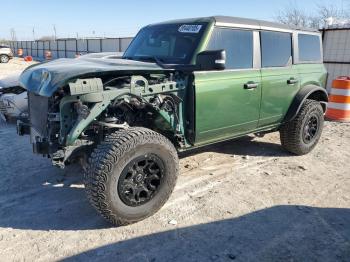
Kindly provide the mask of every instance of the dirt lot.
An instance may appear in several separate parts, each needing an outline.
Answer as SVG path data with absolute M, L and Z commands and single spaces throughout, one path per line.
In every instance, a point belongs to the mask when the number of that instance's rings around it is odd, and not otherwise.
M 25 62 L 23 59 L 15 58 L 11 60 L 6 64 L 0 63 L 0 79 L 9 75 L 14 74 L 15 74 L 22 71 L 28 66 L 37 63 L 35 62 Z
M 49 160 L 33 155 L 28 137 L 17 137 L 14 125 L 1 123 L 0 131 L 0 261 L 49 261 L 56 260 L 79 261 L 276 261 L 350 261 L 350 124 L 326 122 L 322 139 L 314 151 L 306 156 L 297 157 L 284 152 L 280 146 L 278 133 L 269 134 L 263 138 L 248 137 L 215 145 L 181 156 L 181 173 L 174 193 L 166 205 L 153 217 L 133 225 L 116 228 L 110 227 L 90 206 L 86 199 L 78 167 L 73 167 L 63 170 L 52 167 Z M 0 77 L 5 74 L 5 66 L 1 64 Z M 14 61 L 7 72 L 19 67 L 14 65 Z

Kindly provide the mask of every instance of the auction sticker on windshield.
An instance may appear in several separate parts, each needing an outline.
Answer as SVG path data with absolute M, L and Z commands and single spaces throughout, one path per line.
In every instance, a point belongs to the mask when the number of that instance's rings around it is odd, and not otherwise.
M 201 31 L 202 25 L 188 25 L 184 24 L 186 25 L 181 25 L 178 31 L 181 33 L 199 33 L 200 29 Z

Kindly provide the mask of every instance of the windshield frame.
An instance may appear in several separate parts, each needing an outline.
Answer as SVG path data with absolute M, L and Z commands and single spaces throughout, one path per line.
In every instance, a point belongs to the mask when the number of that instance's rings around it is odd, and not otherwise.
M 154 62 L 150 60 L 154 60 L 157 64 L 157 60 L 162 62 L 162 64 L 169 65 L 190 65 L 194 63 L 194 58 L 203 45 L 203 41 L 207 38 L 208 30 L 211 26 L 209 22 L 205 21 L 197 22 L 187 22 L 168 23 L 149 25 L 140 29 L 136 36 L 135 36 L 130 44 L 124 53 L 122 59 L 127 59 L 148 62 Z M 181 61 L 181 58 L 178 58 L 169 56 L 167 61 L 167 56 L 159 56 L 150 54 L 148 55 L 137 56 L 128 54 L 135 43 L 143 32 L 148 29 L 153 27 L 172 26 L 178 26 L 179 29 L 183 25 L 202 25 L 200 32 L 196 33 L 198 36 L 193 45 L 188 56 Z M 178 61 L 174 62 L 174 59 L 178 59 Z M 143 56 L 146 59 L 142 59 Z

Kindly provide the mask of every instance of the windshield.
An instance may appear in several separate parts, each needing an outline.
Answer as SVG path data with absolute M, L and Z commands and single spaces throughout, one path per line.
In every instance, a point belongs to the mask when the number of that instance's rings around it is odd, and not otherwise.
M 166 64 L 189 64 L 198 45 L 201 39 L 207 23 L 196 23 L 194 24 L 166 24 L 150 26 L 144 28 L 139 32 L 126 51 L 123 57 L 125 59 L 129 59 L 145 61 L 156 61 L 158 60 Z

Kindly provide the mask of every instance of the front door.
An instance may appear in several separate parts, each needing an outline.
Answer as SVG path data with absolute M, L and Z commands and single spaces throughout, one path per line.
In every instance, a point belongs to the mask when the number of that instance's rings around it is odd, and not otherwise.
M 261 87 L 260 74 L 259 70 L 248 70 L 244 71 L 218 72 L 198 73 L 195 74 L 196 123 L 196 144 L 208 143 L 236 136 L 240 134 L 245 133 L 256 128 L 258 123 L 261 92 Z
M 226 139 L 240 135 L 256 129 L 258 124 L 259 116 L 261 93 L 261 79 L 260 70 L 253 66 L 254 49 L 253 42 L 253 31 L 224 28 L 215 28 L 206 50 L 218 50 L 222 49 L 226 50 L 226 69 L 221 71 L 195 72 L 195 117 L 196 137 L 195 144 L 199 145 Z

